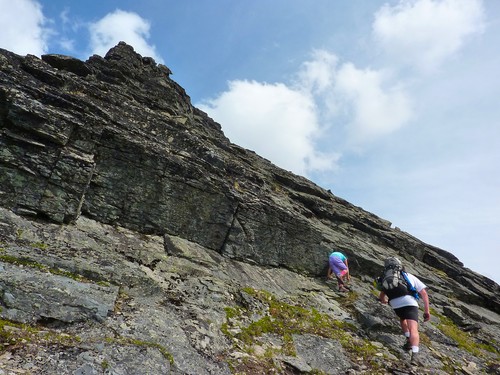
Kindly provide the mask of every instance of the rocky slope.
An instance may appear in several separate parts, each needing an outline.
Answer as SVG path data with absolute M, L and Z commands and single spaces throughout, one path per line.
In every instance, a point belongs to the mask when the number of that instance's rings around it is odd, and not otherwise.
M 466 268 L 453 254 L 425 243 L 376 216 L 232 143 L 224 136 L 219 125 L 191 104 L 187 93 L 169 77 L 170 69 L 134 52 L 132 47 L 121 42 L 104 57 L 92 56 L 85 62 L 62 55 L 20 56 L 0 49 L 0 340 L 0 374 L 272 374 L 499 373 L 500 295 L 497 283 Z M 432 321 L 421 325 L 425 367 L 408 368 L 408 355 L 399 348 L 404 341 L 391 308 L 377 302 L 372 282 L 387 255 L 396 255 L 429 286 L 432 309 Z M 328 255 L 334 247 L 349 255 L 353 280 L 350 294 L 337 294 L 334 283 L 324 281 Z

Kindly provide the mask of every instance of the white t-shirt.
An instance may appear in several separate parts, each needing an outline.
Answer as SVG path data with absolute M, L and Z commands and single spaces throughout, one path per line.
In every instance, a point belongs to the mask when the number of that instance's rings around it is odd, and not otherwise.
M 390 300 L 389 303 L 392 308 L 395 309 L 407 306 L 414 306 L 418 307 L 418 301 L 411 295 L 406 295 L 404 296 L 395 298 Z M 417 277 L 409 273 L 406 273 L 410 282 L 415 288 L 418 292 L 426 288 L 426 285 L 420 281 Z

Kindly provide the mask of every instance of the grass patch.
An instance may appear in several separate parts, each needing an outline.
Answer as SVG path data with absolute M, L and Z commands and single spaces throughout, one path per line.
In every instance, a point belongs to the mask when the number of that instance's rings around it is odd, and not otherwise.
M 280 336 L 283 344 L 280 349 L 280 354 L 292 356 L 296 355 L 293 339 L 293 334 L 310 334 L 338 341 L 352 358 L 364 358 L 365 362 L 373 368 L 377 367 L 379 361 L 373 361 L 378 349 L 367 340 L 361 339 L 355 334 L 356 329 L 353 325 L 337 320 L 326 314 L 321 313 L 313 308 L 309 309 L 302 306 L 290 304 L 280 301 L 270 293 L 265 291 L 246 288 L 242 291 L 257 299 L 263 310 L 258 312 L 261 318 L 245 324 L 244 317 L 250 315 L 248 310 L 240 308 L 226 308 L 226 314 L 227 322 L 221 326 L 222 332 L 235 341 L 243 344 L 243 348 L 239 344 L 239 348 L 244 350 L 249 354 L 253 354 L 252 349 L 262 335 L 269 334 Z M 358 298 L 354 294 L 353 299 Z M 233 334 L 230 332 L 238 332 Z
M 48 244 L 47 244 L 43 242 L 36 242 L 31 244 L 31 247 L 36 248 L 42 250 L 46 250 L 48 248 Z
M 4 345 L 0 345 L 0 354 L 6 351 L 15 349 L 29 345 L 43 345 L 48 346 L 56 344 L 67 347 L 78 347 L 82 340 L 77 336 L 71 336 L 63 333 L 59 333 L 45 328 L 40 328 L 31 325 L 18 323 L 0 319 L 0 342 Z M 158 343 L 139 340 L 131 338 L 119 337 L 121 338 L 106 338 L 105 341 L 109 343 L 115 343 L 121 345 L 130 345 L 142 347 L 155 348 L 173 365 L 174 359 L 167 349 Z M 100 363 L 104 371 L 110 367 L 108 362 L 105 360 Z
M 160 351 L 164 358 L 166 358 L 172 366 L 174 363 L 174 359 L 171 353 L 163 346 L 155 342 L 146 341 L 125 337 L 120 337 L 118 338 L 106 338 L 107 343 L 115 343 L 121 345 L 129 345 L 141 347 L 154 348 Z
M 64 346 L 75 346 L 82 341 L 78 336 L 71 336 L 63 333 L 59 333 L 49 330 L 26 324 L 17 323 L 6 320 L 0 319 L 0 339 L 3 344 L 3 347 L 0 346 L 0 353 L 6 351 L 10 348 L 16 348 L 28 345 L 28 344 L 43 345 L 51 345 L 56 344 Z
M 471 333 L 462 331 L 451 319 L 439 314 L 434 309 L 430 312 L 439 318 L 440 322 L 437 324 L 437 328 L 448 337 L 456 342 L 459 348 L 461 348 L 478 357 L 485 357 L 484 351 L 499 355 L 500 353 L 495 347 L 494 343 L 487 343 L 477 342 Z
M 110 368 L 109 362 L 107 360 L 103 360 L 101 363 L 101 367 L 103 371 L 105 371 Z

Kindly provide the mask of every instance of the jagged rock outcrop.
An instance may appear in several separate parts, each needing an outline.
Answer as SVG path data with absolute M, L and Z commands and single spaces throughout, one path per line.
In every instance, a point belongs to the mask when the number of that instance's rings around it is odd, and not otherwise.
M 170 78 L 170 69 L 134 52 L 132 47 L 121 42 L 104 57 L 92 56 L 85 62 L 62 55 L 20 56 L 0 49 L 0 318 L 0 336 L 7 344 L 0 352 L 0 372 L 16 368 L 27 373 L 96 374 L 214 374 L 383 373 L 399 371 L 405 355 L 400 349 L 401 339 L 392 310 L 377 303 L 370 281 L 378 274 L 385 256 L 398 255 L 429 287 L 434 313 L 431 323 L 423 326 L 424 348 L 429 373 L 497 373 L 500 336 L 500 296 L 498 284 L 466 268 L 453 254 L 424 243 L 376 216 L 228 141 L 218 124 L 192 105 L 185 91 Z M 331 248 L 340 249 L 350 257 L 354 291 L 346 296 L 336 294 L 323 280 Z

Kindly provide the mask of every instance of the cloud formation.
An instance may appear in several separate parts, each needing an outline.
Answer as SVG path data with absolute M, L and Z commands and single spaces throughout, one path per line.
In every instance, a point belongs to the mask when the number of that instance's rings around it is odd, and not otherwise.
M 224 130 L 233 142 L 255 150 L 280 166 L 306 176 L 315 170 L 335 170 L 341 154 L 360 149 L 397 131 L 415 119 L 416 99 L 410 93 L 411 85 L 423 78 L 417 73 L 434 71 L 460 50 L 469 37 L 482 32 L 484 27 L 484 12 L 481 0 L 402 0 L 394 6 L 386 4 L 375 13 L 372 28 L 372 36 L 388 57 L 383 68 L 360 67 L 349 61 L 344 62 L 332 52 L 325 50 L 314 50 L 310 60 L 304 62 L 298 71 L 294 82 L 270 84 L 256 82 L 238 81 L 230 82 L 227 90 L 214 99 L 205 102 L 201 107 L 222 124 Z M 321 135 L 326 133 L 334 140 L 337 148 L 334 158 L 320 152 Z M 417 69 L 413 76 L 398 76 L 408 65 Z
M 321 170 L 333 168 L 338 156 L 318 153 L 314 147 L 314 141 L 321 133 L 314 102 L 308 93 L 296 90 L 281 83 L 275 84 L 261 83 L 254 81 L 231 81 L 228 90 L 216 98 L 197 105 L 201 109 L 207 112 L 223 125 L 224 132 L 232 142 L 253 150 L 283 168 L 288 169 L 300 174 L 305 174 L 310 170 Z
M 98 21 L 89 25 L 91 53 L 103 56 L 107 53 L 109 49 L 115 46 L 118 42 L 123 41 L 133 46 L 136 52 L 144 56 L 153 57 L 158 63 L 163 63 L 163 59 L 158 54 L 154 45 L 150 45 L 147 41 L 149 37 L 150 23 L 135 13 L 118 10 L 108 14 Z
M 324 94 L 331 88 L 334 83 L 335 71 L 339 60 L 337 56 L 325 50 L 314 50 L 312 53 L 312 59 L 303 63 L 298 75 L 297 85 L 301 86 L 306 90 L 317 95 Z
M 481 0 L 401 0 L 397 5 L 393 6 L 386 4 L 376 13 L 373 28 L 374 37 L 388 55 L 397 62 L 414 67 L 422 71 L 431 71 L 437 68 L 448 58 L 457 52 L 463 45 L 469 36 L 483 32 L 484 28 L 484 12 Z
M 47 27 L 47 21 L 42 12 L 42 8 L 38 2 L 33 0 L 0 0 L 0 23 L 2 27 L 0 34 L 0 47 L 21 55 L 31 54 L 39 56 L 48 52 L 47 41 L 52 31 Z
M 391 83 L 383 72 L 369 69 L 358 69 L 351 63 L 346 63 L 338 70 L 336 82 L 334 89 L 338 96 L 348 106 L 351 113 L 349 136 L 350 143 L 357 145 L 372 141 L 382 136 L 390 134 L 405 125 L 411 118 L 413 114 L 411 99 L 402 86 L 397 83 Z
M 293 83 L 288 84 L 282 83 L 271 84 L 252 81 L 229 81 L 228 89 L 217 97 L 197 105 L 222 124 L 223 130 L 232 142 L 254 150 L 261 155 L 267 157 L 279 166 L 308 177 L 312 172 L 322 172 L 336 170 L 343 149 L 328 154 L 319 152 L 318 144 L 324 139 L 324 135 L 329 132 L 329 137 L 334 137 L 344 131 L 349 139 L 338 141 L 348 147 L 357 147 L 361 144 L 374 141 L 378 138 L 397 130 L 409 121 L 412 115 L 411 101 L 403 88 L 390 82 L 389 76 L 379 71 L 356 68 L 353 63 L 340 64 L 337 56 L 325 50 L 314 50 L 310 59 L 302 64 Z

